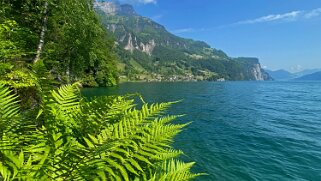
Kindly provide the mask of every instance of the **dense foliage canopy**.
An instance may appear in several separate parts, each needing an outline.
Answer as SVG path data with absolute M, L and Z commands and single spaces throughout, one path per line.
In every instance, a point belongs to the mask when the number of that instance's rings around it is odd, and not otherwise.
M 102 26 L 93 9 L 93 4 L 92 0 L 66 0 L 62 1 L 56 0 L 1 0 L 0 7 L 0 76 L 6 78 L 7 74 L 22 67 L 26 68 L 28 64 L 42 59 L 44 63 L 51 73 L 58 81 L 67 83 L 72 82 L 79 81 L 86 86 L 108 86 L 117 84 L 117 73 L 115 64 L 117 60 L 113 48 L 114 44 Z

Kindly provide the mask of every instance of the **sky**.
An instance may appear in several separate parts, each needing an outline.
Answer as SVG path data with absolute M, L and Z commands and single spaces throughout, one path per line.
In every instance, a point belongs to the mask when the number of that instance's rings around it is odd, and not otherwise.
M 124 2 L 133 4 L 137 12 L 143 16 L 148 17 L 165 26 L 167 30 L 181 37 L 204 41 L 214 48 L 222 50 L 232 57 L 258 57 L 263 67 L 271 70 L 284 69 L 292 72 L 296 72 L 305 69 L 321 68 L 321 0 L 120 0 Z

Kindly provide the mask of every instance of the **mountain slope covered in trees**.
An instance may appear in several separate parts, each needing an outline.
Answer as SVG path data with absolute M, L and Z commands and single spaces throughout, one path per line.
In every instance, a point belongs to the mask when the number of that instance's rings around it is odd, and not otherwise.
M 10 73 L 17 71 L 23 74 L 18 77 L 16 72 L 14 79 L 29 79 L 30 77 L 25 69 L 29 65 L 42 60 L 53 77 L 60 82 L 65 83 L 80 81 L 86 86 L 101 86 L 116 85 L 118 76 L 115 66 L 117 59 L 113 49 L 113 42 L 109 37 L 105 30 L 102 26 L 93 8 L 93 0 L 66 0 L 62 1 L 52 0 L 2 0 L 0 6 L 0 73 L 1 79 L 12 79 Z
M 0 5 L 0 181 L 23 180 L 122 180 L 126 181 L 137 180 L 169 180 L 186 181 L 204 174 L 191 173 L 193 162 L 188 163 L 178 160 L 178 156 L 184 153 L 171 147 L 174 138 L 187 124 L 178 124 L 170 123 L 180 116 L 173 116 L 165 113 L 166 109 L 175 102 L 156 104 L 147 104 L 142 99 L 142 107 L 136 107 L 135 100 L 136 96 L 112 96 L 89 99 L 82 97 L 79 88 L 80 84 L 64 85 L 59 88 L 57 84 L 79 81 L 85 86 L 102 86 L 115 85 L 117 80 L 116 67 L 116 56 L 113 52 L 114 43 L 106 33 L 93 9 L 93 0 L 1 0 Z
M 212 48 L 204 42 L 181 38 L 170 33 L 161 25 L 148 18 L 143 17 L 137 14 L 131 5 L 122 5 L 114 1 L 101 1 L 95 3 L 95 9 L 100 16 L 104 25 L 115 37 L 117 41 L 118 53 L 122 61 L 118 66 L 123 79 L 130 80 L 147 80 L 151 81 L 172 80 L 215 80 L 219 79 L 234 80 L 269 80 L 271 79 L 267 73 L 263 71 L 257 58 L 231 58 L 222 51 Z

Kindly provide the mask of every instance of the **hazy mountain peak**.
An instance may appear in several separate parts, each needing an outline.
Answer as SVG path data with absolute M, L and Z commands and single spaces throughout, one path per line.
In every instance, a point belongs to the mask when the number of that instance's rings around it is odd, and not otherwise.
M 117 1 L 97 1 L 94 3 L 94 7 L 98 9 L 99 9 L 105 13 L 109 15 L 117 15 L 132 16 L 136 16 L 137 14 L 133 6 L 129 4 L 121 4 Z
M 295 80 L 302 81 L 320 81 L 321 79 L 321 71 L 317 72 L 315 72 L 311 74 L 305 75 L 301 77 L 295 79 Z
M 264 70 L 269 73 L 272 78 L 276 80 L 289 80 L 295 77 L 296 76 L 291 73 L 283 69 L 278 69 L 280 70 L 271 71 L 273 70 Z
M 137 14 L 133 6 L 129 4 L 124 4 L 120 6 L 121 8 L 120 14 L 125 15 L 137 15 Z

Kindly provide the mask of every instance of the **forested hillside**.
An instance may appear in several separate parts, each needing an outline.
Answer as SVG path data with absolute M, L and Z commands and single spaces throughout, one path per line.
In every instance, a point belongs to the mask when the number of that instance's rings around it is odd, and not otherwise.
M 81 96 L 80 83 L 84 86 L 108 86 L 116 84 L 118 77 L 116 67 L 117 59 L 113 49 L 114 41 L 110 39 L 93 9 L 93 0 L 0 0 L 0 11 L 0 181 L 25 180 L 122 180 L 126 181 L 137 180 L 169 180 L 186 181 L 204 174 L 190 172 L 194 162 L 186 163 L 177 159 L 183 152 L 170 147 L 174 137 L 189 123 L 181 124 L 172 123 L 178 116 L 167 115 L 165 111 L 175 102 L 156 104 L 146 104 L 140 96 L 111 96 L 100 97 L 89 100 Z M 143 107 L 136 107 L 135 98 L 141 98 Z M 78 82 L 71 85 L 61 85 L 71 82 Z
M 117 41 L 118 54 L 121 58 L 121 62 L 118 66 L 120 73 L 125 81 L 137 80 L 152 81 L 177 81 L 216 80 L 220 79 L 231 80 L 271 80 L 269 76 L 261 67 L 258 59 L 248 58 L 231 58 L 222 51 L 211 47 L 204 42 L 181 38 L 168 32 L 166 28 L 148 18 L 140 16 L 131 5 L 121 4 L 114 1 L 101 1 L 95 3 L 95 9 L 100 16 L 103 24 L 115 37 Z
M 28 73 L 28 66 L 42 61 L 53 77 L 53 78 L 62 83 L 67 83 L 79 81 L 85 86 L 104 86 L 115 85 L 118 79 L 117 72 L 115 67 L 117 59 L 113 51 L 114 44 L 102 26 L 93 9 L 93 0 L 65 0 L 61 1 L 55 0 L 2 0 L 0 6 L 0 76 L 2 81 L 14 79 L 26 84 L 31 81 L 31 77 Z

